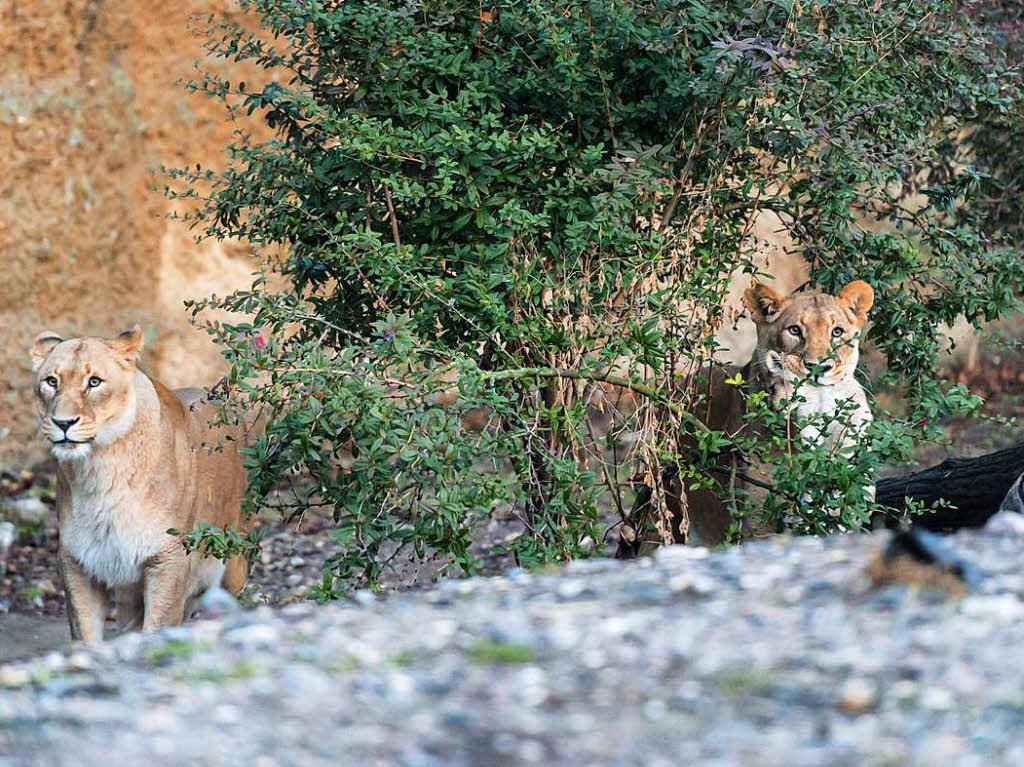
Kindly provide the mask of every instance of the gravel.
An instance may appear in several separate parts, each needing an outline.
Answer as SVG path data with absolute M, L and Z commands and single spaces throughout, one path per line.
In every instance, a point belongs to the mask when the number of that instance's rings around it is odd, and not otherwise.
M 24 663 L 0 666 L 0 765 L 175 765 L 334 766 L 589 765 L 701 766 L 1024 765 L 1024 673 L 1016 655 L 1024 645 L 1024 555 L 1021 537 L 962 532 L 949 543 L 988 572 L 976 588 L 958 601 L 939 588 L 895 586 L 872 590 L 863 570 L 887 535 L 765 541 L 721 552 L 674 547 L 638 564 L 595 559 L 554 571 L 445 582 L 435 589 L 378 596 L 364 591 L 345 604 L 296 603 L 274 612 L 264 607 L 153 634 L 129 634 L 93 650 L 75 647 Z
M 32 526 L 44 524 L 49 515 L 49 509 L 40 498 L 31 496 L 8 499 L 0 498 L 0 518 L 19 524 Z

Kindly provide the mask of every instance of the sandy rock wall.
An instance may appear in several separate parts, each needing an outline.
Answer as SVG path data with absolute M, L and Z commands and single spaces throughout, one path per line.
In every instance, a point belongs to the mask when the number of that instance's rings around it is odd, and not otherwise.
M 750 229 L 750 246 L 754 254 L 754 261 L 761 273 L 773 275 L 769 281 L 780 293 L 789 294 L 807 282 L 809 275 L 809 268 L 781 218 L 773 211 L 765 210 L 758 214 Z M 732 279 L 726 299 L 726 321 L 715 336 L 722 350 L 715 356 L 721 361 L 743 366 L 750 358 L 756 344 L 756 329 L 752 320 L 745 311 L 742 302 L 743 294 L 752 282 L 752 276 L 736 273 Z
M 63 334 L 110 334 L 137 320 L 143 325 L 149 349 L 146 362 L 156 375 L 171 385 L 211 383 L 222 372 L 218 353 L 204 335 L 189 326 L 181 301 L 247 285 L 255 262 L 244 247 L 212 243 L 196 244 L 185 227 L 168 219 L 170 204 L 157 190 L 164 184 L 159 168 L 196 163 L 219 167 L 234 129 L 259 127 L 231 123 L 218 103 L 188 94 L 175 82 L 194 76 L 193 62 L 224 72 L 223 65 L 207 59 L 200 40 L 188 28 L 192 14 L 237 13 L 225 0 L 195 0 L 187 4 L 131 0 L 0 0 L 0 317 L 0 357 L 7 371 L 0 382 L 0 468 L 24 465 L 42 456 L 34 436 L 27 345 L 37 332 L 48 328 Z

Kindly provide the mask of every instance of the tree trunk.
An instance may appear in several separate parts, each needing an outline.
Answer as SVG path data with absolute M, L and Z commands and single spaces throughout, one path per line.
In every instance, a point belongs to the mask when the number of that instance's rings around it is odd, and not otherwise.
M 906 509 L 904 499 L 908 496 L 930 507 L 942 498 L 956 508 L 940 508 L 914 518 L 914 525 L 937 531 L 952 530 L 967 527 L 980 527 L 996 512 L 1010 487 L 1024 471 L 1024 443 L 1013 447 L 974 458 L 950 458 L 938 465 L 918 472 L 884 479 L 877 482 L 876 501 L 901 513 Z M 888 520 L 889 525 L 894 524 L 895 520 Z

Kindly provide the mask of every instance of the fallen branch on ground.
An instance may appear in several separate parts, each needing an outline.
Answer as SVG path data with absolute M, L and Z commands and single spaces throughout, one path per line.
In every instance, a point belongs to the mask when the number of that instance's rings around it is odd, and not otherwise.
M 969 527 L 980 527 L 997 511 L 1010 486 L 1024 470 L 1024 443 L 1006 449 L 974 458 L 949 458 L 936 466 L 913 473 L 882 479 L 876 485 L 876 501 L 897 512 L 890 525 L 906 510 L 905 498 L 909 497 L 933 510 L 914 519 L 914 524 L 930 530 L 945 531 Z M 942 499 L 950 506 L 934 508 Z

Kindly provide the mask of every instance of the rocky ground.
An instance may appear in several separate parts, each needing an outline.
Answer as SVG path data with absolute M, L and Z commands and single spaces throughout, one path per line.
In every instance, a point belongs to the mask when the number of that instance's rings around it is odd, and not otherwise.
M 66 765 L 124 765 L 438 765 L 745 765 L 1020 765 L 1024 761 L 1024 671 L 1016 660 L 1024 639 L 1024 553 L 1019 536 L 964 532 L 950 542 L 988 574 L 964 595 L 951 595 L 941 580 L 873 587 L 864 572 L 887 535 L 767 541 L 721 552 L 674 547 L 638 564 L 594 559 L 558 571 L 445 582 L 431 590 L 376 596 L 361 592 L 351 603 L 325 606 L 297 602 L 276 612 L 264 607 L 151 635 L 130 634 L 94 650 L 73 648 L 24 663 L 0 666 L 0 766 Z

